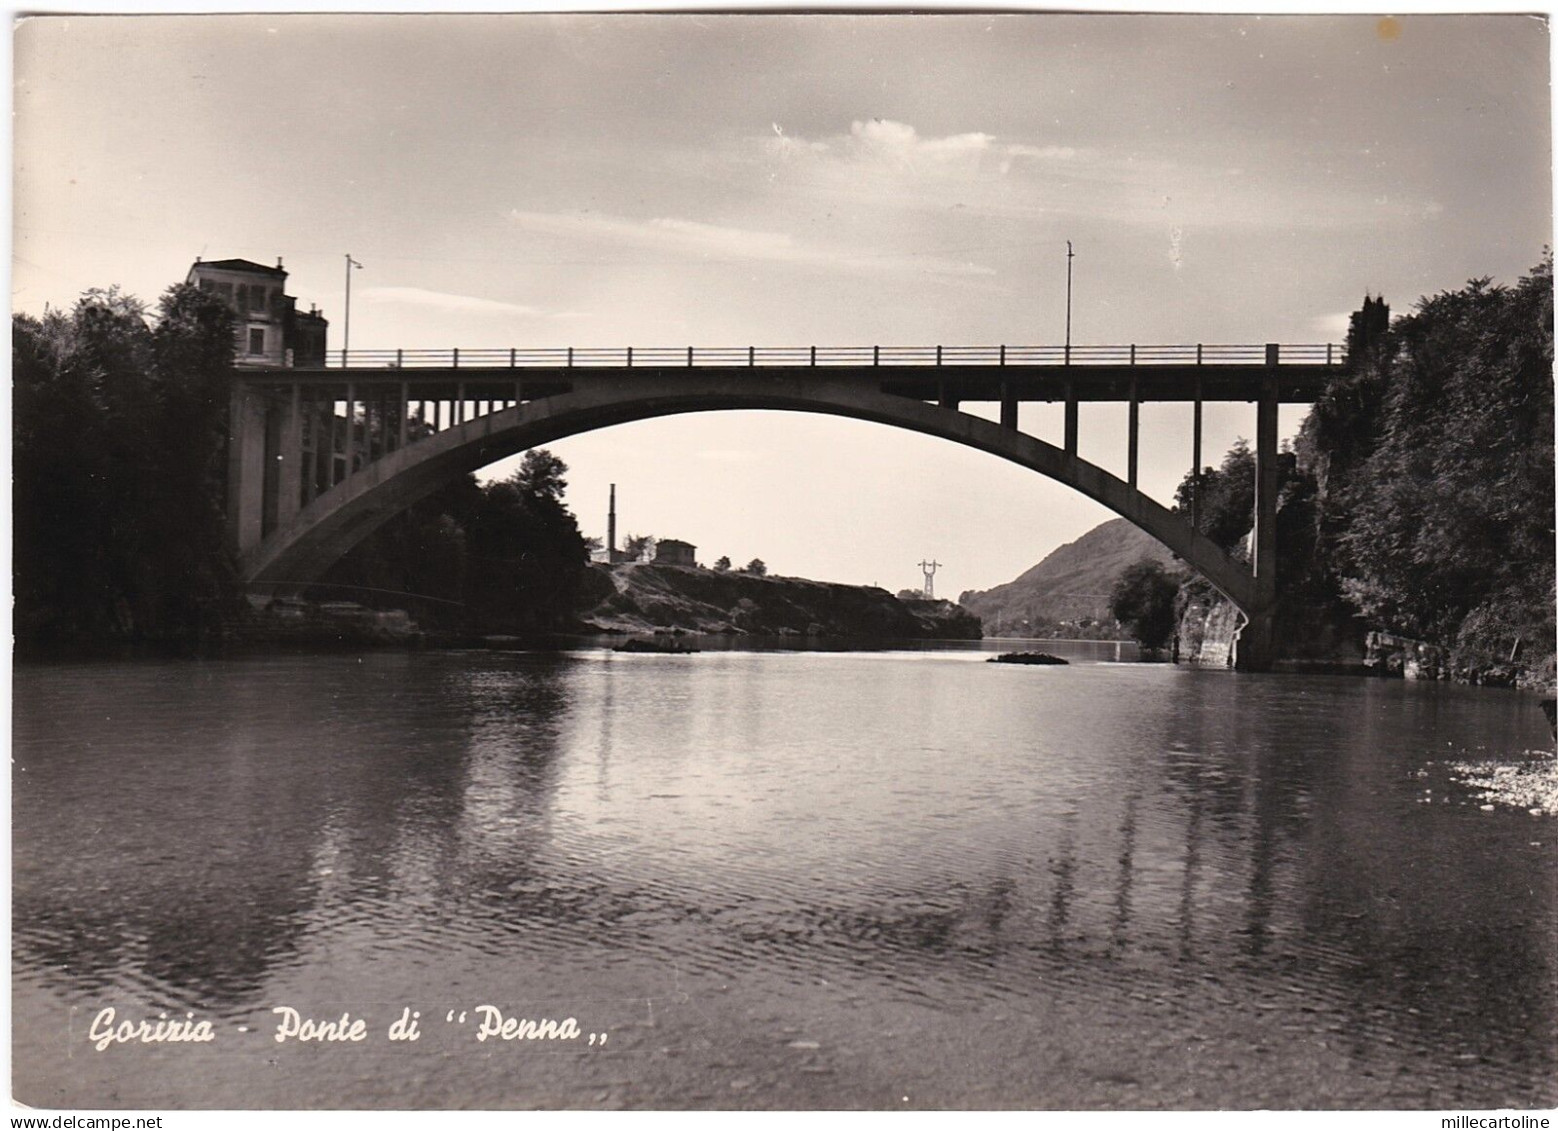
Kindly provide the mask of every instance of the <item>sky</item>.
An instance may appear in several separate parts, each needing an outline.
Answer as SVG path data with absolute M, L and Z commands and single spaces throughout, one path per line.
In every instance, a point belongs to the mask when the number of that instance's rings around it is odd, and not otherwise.
M 1080 344 L 1338 342 L 1365 293 L 1383 294 L 1396 312 L 1476 276 L 1514 283 L 1552 242 L 1549 29 L 1534 16 L 664 15 L 322 15 L 37 17 L 15 31 L 13 308 L 34 314 L 110 283 L 152 300 L 201 257 L 285 261 L 291 294 L 331 318 L 330 348 L 342 345 L 346 254 L 364 265 L 350 280 L 353 348 L 1058 344 L 1065 335 L 1066 240 L 1074 245 L 1073 341 Z M 800 414 L 717 412 L 623 425 L 550 445 L 570 465 L 568 500 L 587 534 L 604 535 L 608 484 L 618 484 L 618 530 L 692 541 L 704 561 L 762 558 L 775 573 L 898 588 L 920 585 L 922 558 L 939 560 L 938 595 L 1001 584 L 1112 515 L 1068 488 L 985 454 L 879 425 Z M 1191 465 L 1189 408 L 1144 406 L 1141 486 L 1164 502 Z M 1082 406 L 1080 454 L 1124 475 L 1124 407 Z M 1208 407 L 1205 462 L 1254 430 L 1252 407 Z M 1058 443 L 1059 407 L 1023 406 L 1022 427 Z M 1304 414 L 1292 405 L 1281 420 L 1290 435 Z

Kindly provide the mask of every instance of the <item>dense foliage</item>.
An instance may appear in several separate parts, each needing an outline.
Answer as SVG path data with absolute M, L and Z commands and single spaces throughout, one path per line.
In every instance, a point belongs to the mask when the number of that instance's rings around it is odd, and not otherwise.
M 234 340 L 234 315 L 225 303 L 188 285 L 168 289 L 154 314 L 116 289 L 87 292 L 71 311 L 13 319 L 14 606 L 17 647 L 27 653 L 119 643 L 190 649 L 217 638 L 241 622 L 243 605 L 225 534 L 226 425 Z M 532 451 L 509 480 L 480 487 L 468 476 L 394 519 L 338 564 L 312 596 L 401 606 L 441 627 L 518 632 L 563 627 L 572 615 L 588 552 L 575 520 L 563 504 L 565 465 L 545 451 Z
M 1492 286 L 1486 278 L 1420 302 L 1413 313 L 1392 323 L 1384 300 L 1370 296 L 1350 322 L 1347 370 L 1333 379 L 1306 419 L 1292 451 L 1279 458 L 1278 581 L 1290 633 L 1303 634 L 1323 622 L 1381 629 L 1459 650 L 1471 661 L 1505 659 L 1517 649 L 1532 663 L 1554 652 L 1553 268 L 1550 257 L 1513 287 Z M 1202 471 L 1201 529 L 1237 555 L 1251 526 L 1254 458 L 1241 440 L 1219 468 Z M 1175 497 L 1182 511 L 1189 508 L 1191 483 L 1188 476 Z
M 1109 604 L 1111 615 L 1129 630 L 1143 648 L 1154 650 L 1163 648 L 1174 634 L 1176 621 L 1175 601 L 1180 589 L 1180 577 L 1155 560 L 1144 559 L 1129 566 L 1119 575 L 1111 592 Z
M 237 591 L 223 540 L 224 433 L 233 338 L 232 314 L 226 305 L 188 286 L 175 286 L 162 296 L 155 316 L 116 289 L 87 292 L 71 311 L 13 318 L 13 584 L 17 646 L 22 652 L 113 641 L 182 646 L 216 635 Z
M 444 627 L 491 633 L 521 633 L 564 629 L 571 623 L 588 560 L 588 545 L 564 502 L 566 465 L 549 451 L 527 451 L 518 470 L 507 479 L 479 486 L 473 477 L 464 477 L 390 521 L 338 562 L 325 579 L 329 586 L 383 591 L 389 604 L 405 604 L 410 594 L 417 619 Z
M 1506 656 L 1517 646 L 1551 655 L 1554 637 L 1553 293 L 1551 256 L 1513 287 L 1492 286 L 1486 278 L 1420 302 L 1414 314 L 1384 326 L 1377 306 L 1355 315 L 1350 342 L 1362 360 L 1315 406 L 1300 438 L 1299 451 L 1315 479 L 1322 518 L 1317 535 L 1326 545 L 1341 592 L 1373 625 L 1489 657 Z

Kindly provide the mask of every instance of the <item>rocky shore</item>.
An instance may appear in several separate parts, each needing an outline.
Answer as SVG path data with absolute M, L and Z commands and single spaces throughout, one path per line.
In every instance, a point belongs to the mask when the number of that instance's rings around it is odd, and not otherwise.
M 586 589 L 591 604 L 578 614 L 585 631 L 637 634 L 658 632 L 898 639 L 981 639 L 980 619 L 950 602 L 937 600 L 902 600 L 879 588 L 655 564 L 592 565 Z

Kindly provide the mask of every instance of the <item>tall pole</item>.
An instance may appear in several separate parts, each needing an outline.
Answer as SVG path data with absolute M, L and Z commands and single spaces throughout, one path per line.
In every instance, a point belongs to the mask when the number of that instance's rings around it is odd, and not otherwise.
M 345 256 L 345 296 L 343 326 L 343 367 L 347 362 L 347 352 L 349 348 L 350 314 L 351 274 L 354 268 L 361 269 L 363 265 L 356 262 L 348 252 Z
M 1071 241 L 1067 239 L 1067 292 L 1066 315 L 1065 344 L 1065 363 L 1069 365 L 1071 352 L 1072 295 L 1072 262 L 1074 255 Z

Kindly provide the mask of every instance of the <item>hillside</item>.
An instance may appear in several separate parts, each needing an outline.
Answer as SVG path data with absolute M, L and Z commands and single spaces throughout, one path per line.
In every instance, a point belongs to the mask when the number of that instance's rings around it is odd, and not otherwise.
M 585 627 L 604 632 L 644 633 L 659 631 L 723 634 L 837 636 L 883 639 L 980 639 L 980 623 L 965 610 L 947 601 L 903 601 L 878 588 L 655 564 L 605 566 L 591 565 L 585 586 L 589 604 L 579 615 Z
M 1166 564 L 1173 559 L 1167 548 L 1123 518 L 1101 524 L 1073 542 L 1061 546 L 1011 582 L 987 590 L 966 592 L 958 599 L 961 606 L 982 619 L 987 636 L 1046 635 L 1055 625 L 1087 619 L 1109 622 L 1108 595 L 1120 572 L 1144 556 Z

